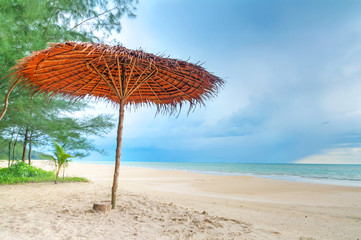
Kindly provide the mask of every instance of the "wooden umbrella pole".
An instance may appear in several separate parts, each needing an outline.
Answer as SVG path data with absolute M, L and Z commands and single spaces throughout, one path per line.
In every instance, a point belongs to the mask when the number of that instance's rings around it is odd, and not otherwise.
M 120 100 L 119 119 L 117 135 L 117 144 L 115 162 L 115 167 L 113 183 L 112 190 L 112 197 L 111 199 L 112 209 L 116 209 L 117 203 L 116 197 L 118 185 L 119 168 L 120 164 L 121 152 L 122 132 L 123 130 L 124 112 L 124 108 L 125 104 L 123 99 Z

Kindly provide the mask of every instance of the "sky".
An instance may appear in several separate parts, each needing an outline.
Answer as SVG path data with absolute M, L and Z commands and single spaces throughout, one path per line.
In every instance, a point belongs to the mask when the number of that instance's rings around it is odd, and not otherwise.
M 131 49 L 141 49 L 151 53 L 158 53 L 195 63 L 199 61 L 210 72 L 224 79 L 227 83 L 215 99 L 206 102 L 206 107 L 200 107 L 188 116 L 185 110 L 177 118 L 173 116 L 155 116 L 156 108 L 141 108 L 135 111 L 128 109 L 125 114 L 122 149 L 122 161 L 240 162 L 253 163 L 361 163 L 361 1 L 267 0 L 226 0 L 222 1 L 204 0 L 140 0 L 136 10 L 137 18 L 122 18 L 122 32 L 109 39 L 103 39 L 105 44 L 116 40 Z M 117 129 L 113 130 L 103 138 L 94 138 L 96 145 L 108 152 L 107 156 L 92 154 L 85 160 L 114 160 Z M 110 104 L 100 103 L 95 106 L 95 111 L 114 114 L 116 120 L 118 111 Z

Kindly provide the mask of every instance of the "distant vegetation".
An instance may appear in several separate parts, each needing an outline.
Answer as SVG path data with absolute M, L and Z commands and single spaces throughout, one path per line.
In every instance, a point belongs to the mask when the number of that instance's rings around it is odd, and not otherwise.
M 18 162 L 7 168 L 0 168 L 0 184 L 9 184 L 26 183 L 33 182 L 31 183 L 40 182 L 54 182 L 56 178 L 54 172 L 50 171 L 46 171 L 42 169 L 34 167 L 22 162 Z M 81 177 L 66 177 L 61 181 L 66 182 L 89 182 L 89 180 L 85 178 Z
M 0 136 L 0 160 L 7 160 L 9 156 L 9 150 L 8 146 L 9 144 L 8 139 L 4 139 L 4 138 Z M 13 151 L 12 147 L 11 150 L 11 161 L 12 159 L 16 160 L 20 160 L 22 159 L 23 147 L 22 143 L 15 145 L 15 150 Z M 36 151 L 37 150 L 32 150 L 31 153 L 31 159 L 35 159 L 37 160 L 42 159 L 42 152 Z M 13 155 L 14 152 L 14 157 Z

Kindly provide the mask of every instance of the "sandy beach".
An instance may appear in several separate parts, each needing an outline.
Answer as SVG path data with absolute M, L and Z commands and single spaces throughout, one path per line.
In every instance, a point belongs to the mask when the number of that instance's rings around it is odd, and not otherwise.
M 110 200 L 110 195 L 114 166 L 72 163 L 67 171 L 69 176 L 81 176 L 89 178 L 91 183 L 66 183 L 57 185 L 50 183 L 11 185 L 0 185 L 0 239 L 303 239 L 361 239 L 361 188 L 294 182 L 243 176 L 229 176 L 209 175 L 178 171 L 167 171 L 142 168 L 121 167 L 118 195 L 118 209 L 103 213 L 92 210 L 93 203 Z M 35 166 L 51 169 L 44 161 L 34 161 Z M 7 163 L 2 162 L 2 167 Z

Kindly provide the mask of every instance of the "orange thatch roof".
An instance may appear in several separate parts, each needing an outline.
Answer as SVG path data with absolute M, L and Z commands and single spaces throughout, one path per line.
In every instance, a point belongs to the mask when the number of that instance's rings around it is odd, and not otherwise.
M 43 92 L 51 94 L 61 94 L 73 98 L 81 98 L 89 96 L 104 98 L 117 103 L 122 99 L 127 104 L 156 104 L 159 110 L 173 110 L 185 102 L 189 102 L 191 107 L 216 94 L 219 87 L 223 85 L 223 80 L 207 72 L 203 67 L 180 60 L 161 57 L 138 50 L 130 50 L 120 46 L 110 46 L 103 44 L 69 42 L 52 44 L 47 49 L 35 52 L 19 61 L 15 68 L 14 77 L 22 79 L 21 83 L 36 92 Z

